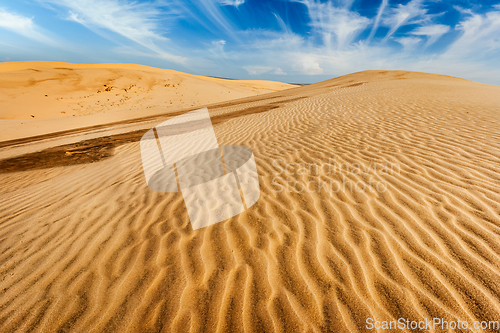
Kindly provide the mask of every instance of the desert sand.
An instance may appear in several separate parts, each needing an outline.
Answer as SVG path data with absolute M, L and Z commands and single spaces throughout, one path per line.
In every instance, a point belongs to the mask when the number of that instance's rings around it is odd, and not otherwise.
M 365 332 L 368 317 L 383 322 L 403 318 L 418 320 L 437 318 L 472 322 L 500 320 L 500 87 L 439 75 L 400 71 L 364 71 L 311 85 L 210 105 L 209 110 L 219 144 L 244 145 L 253 149 L 260 179 L 260 199 L 246 211 L 226 221 L 193 231 L 181 193 L 156 193 L 147 187 L 142 170 L 139 141 L 143 133 L 165 120 L 190 109 L 149 116 L 101 124 L 25 138 L 25 134 L 0 142 L 0 332 Z
M 4 129 L 0 135 L 0 141 L 27 136 L 97 125 L 170 112 L 191 107 L 199 107 L 214 103 L 288 89 L 296 86 L 279 82 L 251 80 L 233 80 L 193 75 L 171 70 L 131 64 L 79 64 L 56 62 L 31 61 L 21 62 L 0 63 L 0 124 Z

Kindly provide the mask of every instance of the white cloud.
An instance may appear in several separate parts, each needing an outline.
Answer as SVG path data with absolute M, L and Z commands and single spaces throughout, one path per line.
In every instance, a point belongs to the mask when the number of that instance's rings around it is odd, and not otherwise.
M 390 37 L 401 27 L 405 25 L 420 22 L 413 20 L 428 13 L 424 6 L 422 0 L 412 0 L 405 5 L 399 4 L 394 8 L 391 9 L 386 17 L 382 21 L 385 25 L 391 28 L 383 40 L 387 40 Z
M 222 53 L 224 50 L 224 46 L 226 43 L 226 41 L 224 40 L 218 40 L 216 41 L 212 41 L 211 44 L 213 47 L 221 51 Z
M 276 75 L 287 75 L 287 73 L 283 71 L 280 67 L 279 67 L 275 69 L 272 73 Z
M 227 56 L 224 49 L 226 42 L 225 40 L 217 40 L 211 42 L 209 47 L 208 48 L 208 49 L 216 58 L 219 57 L 227 58 Z
M 294 69 L 306 75 L 320 75 L 324 73 L 324 69 L 320 65 L 317 56 L 313 54 L 301 53 L 297 53 L 291 58 L 295 61 Z
M 251 75 L 256 75 L 266 73 L 272 70 L 272 67 L 264 66 L 243 66 L 244 69 Z
M 443 34 L 447 33 L 450 29 L 449 25 L 435 24 L 433 25 L 421 26 L 412 31 L 411 30 L 411 34 L 416 35 L 422 35 L 427 37 L 427 41 L 426 46 L 430 45 L 437 41 Z
M 394 40 L 401 44 L 406 49 L 410 49 L 414 47 L 422 41 L 422 39 L 417 37 L 403 37 L 399 38 L 395 38 Z
M 0 27 L 11 31 L 15 33 L 36 41 L 51 45 L 56 46 L 56 43 L 51 39 L 41 32 L 42 29 L 33 23 L 33 18 L 30 18 L 16 14 L 17 13 L 12 13 L 0 8 Z
M 107 34 L 102 34 L 102 29 L 112 32 L 128 39 L 152 51 L 158 56 L 166 60 L 178 63 L 186 63 L 186 58 L 169 53 L 157 45 L 157 42 L 164 42 L 168 40 L 160 34 L 156 19 L 160 13 L 152 4 L 131 2 L 120 0 L 109 0 L 105 1 L 93 0 L 81 0 L 77 1 L 69 0 L 42 0 L 42 1 L 64 7 L 68 10 L 69 19 L 79 23 L 85 26 L 91 30 L 117 42 L 117 40 L 112 38 Z
M 271 52 L 275 50 L 282 50 L 302 48 L 306 43 L 303 37 L 296 34 L 284 32 L 264 32 L 260 34 L 257 34 L 256 31 L 250 31 L 242 35 L 251 41 L 249 48 L 254 49 L 259 51 L 259 53 Z
M 239 7 L 241 5 L 245 3 L 245 0 L 219 0 L 219 2 L 223 5 Z
M 282 31 L 289 32 L 289 30 L 287 26 L 283 20 L 278 14 L 274 13 L 272 14 L 275 16 Z
M 341 49 L 351 43 L 354 38 L 369 25 L 371 21 L 367 18 L 362 16 L 358 13 L 347 9 L 351 2 L 343 2 L 344 7 L 336 7 L 331 1 L 323 3 L 313 0 L 300 0 L 307 8 L 311 21 L 310 25 L 315 29 L 315 32 L 320 34 L 326 47 L 331 48 Z
M 461 59 L 474 59 L 477 61 L 483 61 L 488 58 L 493 58 L 497 60 L 500 52 L 500 10 L 496 10 L 481 14 L 471 14 L 454 28 L 462 33 L 453 43 L 449 48 L 442 56 L 449 60 L 459 61 Z
M 287 75 L 287 73 L 283 71 L 280 67 L 260 66 L 243 66 L 244 69 L 251 75 L 258 75 L 266 73 L 271 73 L 277 75 Z
M 462 13 L 468 16 L 459 23 L 455 29 L 461 32 L 460 36 L 451 44 L 445 52 L 430 59 L 419 61 L 412 66 L 417 70 L 426 71 L 457 76 L 479 81 L 499 84 L 500 70 L 498 66 L 498 59 L 500 59 L 500 11 L 494 10 L 484 14 L 468 13 Z
M 239 42 L 239 39 L 235 32 L 235 28 L 233 24 L 228 20 L 222 12 L 218 3 L 213 0 L 198 0 L 195 2 L 201 12 L 209 19 L 211 23 L 217 26 L 229 36 L 234 40 Z M 237 2 L 235 1 L 229 1 L 232 2 Z
M 388 0 L 382 0 L 382 2 L 378 10 L 377 15 L 375 19 L 375 21 L 369 36 L 367 40 L 371 40 L 374 36 L 379 26 L 381 17 L 385 9 L 388 4 Z
M 33 25 L 32 18 L 30 18 L 11 13 L 8 12 L 3 9 L 0 9 L 0 27 L 6 28 L 10 30 L 17 31 L 20 33 L 23 33 L 27 31 L 31 31 L 33 29 Z

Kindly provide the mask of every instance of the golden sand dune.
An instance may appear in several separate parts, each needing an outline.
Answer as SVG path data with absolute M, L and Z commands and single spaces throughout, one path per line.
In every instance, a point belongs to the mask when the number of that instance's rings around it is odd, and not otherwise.
M 163 112 L 170 110 L 202 105 L 286 89 L 294 86 L 292 85 L 270 81 L 232 80 L 192 75 L 171 70 L 128 64 L 97 64 L 91 65 L 55 62 L 17 62 L 12 63 L 0 63 L 0 119 L 38 119 L 88 115 L 116 111 L 133 111 L 135 117 L 145 116 L 153 108 L 161 108 Z
M 152 192 L 145 184 L 138 141 L 144 133 L 172 115 L 140 119 L 105 126 L 0 143 L 0 300 L 0 331 L 85 332 L 365 332 L 367 318 L 380 321 L 442 318 L 449 321 L 499 321 L 500 313 L 500 88 L 444 76 L 399 71 L 358 73 L 303 87 L 209 107 L 219 144 L 242 144 L 253 149 L 260 177 L 261 196 L 258 202 L 239 216 L 193 232 L 181 194 Z
M 270 81 L 234 80 L 192 75 L 176 71 L 131 64 L 93 64 L 95 65 L 40 61 L 38 62 L 22 62 L 0 63 L 0 134 L 1 141 L 99 125 L 178 111 L 190 107 L 194 108 L 204 105 L 277 91 L 297 87 L 293 85 Z

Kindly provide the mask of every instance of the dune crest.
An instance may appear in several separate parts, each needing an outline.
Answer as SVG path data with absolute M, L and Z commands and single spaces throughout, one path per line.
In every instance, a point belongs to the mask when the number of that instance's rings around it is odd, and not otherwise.
M 251 80 L 233 80 L 193 75 L 171 70 L 131 64 L 79 64 L 55 62 L 31 62 L 0 63 L 0 119 L 40 119 L 90 115 L 108 112 L 133 111 L 136 117 L 147 116 L 148 109 L 159 108 L 166 111 L 198 106 L 291 88 L 296 86 L 278 82 Z

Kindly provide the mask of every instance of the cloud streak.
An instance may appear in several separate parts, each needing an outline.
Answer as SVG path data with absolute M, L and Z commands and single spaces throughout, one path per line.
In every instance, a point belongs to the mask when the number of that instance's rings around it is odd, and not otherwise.
M 443 35 L 449 31 L 450 31 L 450 27 L 446 25 L 439 24 L 435 24 L 433 25 L 421 26 L 411 32 L 411 34 L 416 35 L 426 36 L 427 37 L 427 41 L 426 46 L 428 46 L 434 43 Z
M 422 0 L 412 0 L 405 5 L 399 4 L 395 7 L 391 9 L 384 19 L 382 21 L 384 25 L 390 27 L 389 31 L 385 37 L 384 36 L 384 41 L 388 40 L 399 28 L 405 25 L 409 24 L 416 23 L 415 19 L 424 16 L 427 12 L 424 5 Z
M 311 20 L 310 25 L 316 32 L 321 35 L 324 43 L 328 48 L 332 48 L 341 49 L 352 42 L 355 37 L 369 25 L 370 21 L 368 18 L 362 16 L 358 13 L 348 9 L 351 3 L 350 1 L 345 2 L 341 2 L 340 6 L 336 5 L 331 1 L 324 3 L 312 0 L 301 0 L 300 2 L 306 6 Z
M 42 29 L 33 22 L 33 18 L 26 17 L 0 8 L 0 27 L 11 31 L 17 34 L 35 41 L 43 43 L 54 46 L 57 46 L 57 43 L 42 33 Z
M 219 0 L 219 3 L 223 5 L 229 6 L 233 6 L 238 7 L 246 2 L 244 1 L 246 0 Z
M 169 40 L 159 33 L 160 29 L 157 18 L 162 13 L 156 8 L 146 3 L 142 3 L 114 0 L 103 1 L 93 0 L 82 0 L 78 1 L 66 0 L 43 0 L 44 2 L 53 4 L 67 9 L 68 19 L 81 24 L 91 30 L 115 42 L 120 43 L 116 38 L 112 38 L 106 31 L 110 31 L 146 48 L 151 51 L 157 56 L 176 63 L 186 63 L 186 58 L 167 51 L 157 45 L 157 42 L 164 42 Z
M 368 40 L 369 41 L 373 38 L 379 26 L 382 15 L 384 11 L 388 4 L 388 0 L 382 0 L 382 2 L 378 10 L 377 15 L 375 19 L 374 24 L 370 33 Z

